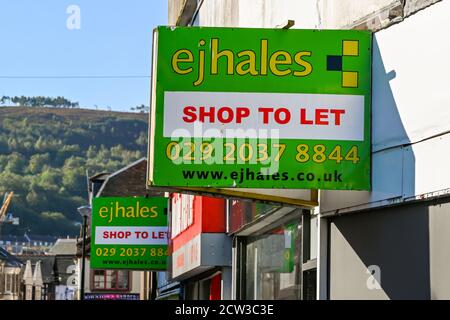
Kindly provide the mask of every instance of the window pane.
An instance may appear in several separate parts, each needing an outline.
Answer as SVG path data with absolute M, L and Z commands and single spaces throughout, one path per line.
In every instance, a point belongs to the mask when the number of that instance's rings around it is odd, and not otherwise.
M 99 289 L 103 289 L 104 287 L 104 276 L 95 276 L 94 279 L 94 288 Z
M 94 270 L 94 275 L 100 275 L 104 276 L 105 272 L 105 270 Z
M 124 290 L 129 288 L 129 272 L 126 270 L 94 270 L 94 276 L 93 281 L 94 289 L 107 290 Z
M 94 288 L 97 289 L 105 289 L 105 270 L 94 270 Z
M 250 240 L 246 250 L 246 299 L 300 299 L 300 273 L 299 269 L 300 261 L 300 223 L 296 221 L 280 228 L 274 229 L 260 236 L 248 239 Z
M 116 289 L 117 287 L 117 271 L 111 270 L 107 270 L 106 287 L 108 289 Z
M 128 271 L 120 270 L 118 272 L 118 289 L 127 289 L 128 287 L 128 277 L 129 273 Z

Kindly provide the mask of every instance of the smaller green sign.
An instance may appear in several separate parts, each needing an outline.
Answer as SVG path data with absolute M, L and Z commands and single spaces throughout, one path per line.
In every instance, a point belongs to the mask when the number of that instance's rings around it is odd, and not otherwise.
M 92 269 L 127 269 L 150 270 L 167 270 L 168 240 L 168 225 L 167 212 L 168 198 L 93 198 L 92 220 L 91 256 L 90 263 Z
M 285 227 L 284 231 L 285 247 L 283 251 L 283 265 L 280 271 L 282 273 L 291 273 L 294 271 L 295 259 L 295 255 L 296 243 L 298 240 L 298 232 L 297 234 L 298 225 L 296 222 Z

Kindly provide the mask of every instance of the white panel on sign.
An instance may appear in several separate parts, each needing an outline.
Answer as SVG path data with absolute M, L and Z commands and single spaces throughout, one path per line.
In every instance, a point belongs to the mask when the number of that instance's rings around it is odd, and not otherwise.
M 364 137 L 364 96 L 350 95 L 315 94 L 273 93 L 242 93 L 220 92 L 165 92 L 164 136 L 169 137 L 238 138 L 297 139 L 301 137 L 305 139 L 346 140 L 362 141 Z
M 168 227 L 146 227 L 142 226 L 136 227 L 137 226 L 129 227 L 103 227 L 95 227 L 95 244 L 101 244 L 114 245 L 118 244 L 145 245 L 168 245 Z

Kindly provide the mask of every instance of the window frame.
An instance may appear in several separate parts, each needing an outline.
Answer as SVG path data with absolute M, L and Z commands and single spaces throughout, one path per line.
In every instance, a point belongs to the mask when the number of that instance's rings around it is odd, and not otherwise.
M 293 222 L 299 223 L 301 230 L 299 231 L 300 249 L 300 255 L 295 263 L 298 269 L 297 280 L 300 286 L 298 295 L 300 300 L 306 299 L 304 282 L 303 280 L 304 276 L 303 272 L 317 271 L 317 258 L 311 259 L 310 244 L 310 220 L 313 218 L 311 210 L 302 209 L 295 210 L 277 221 L 266 225 L 259 228 L 253 232 L 248 234 L 239 234 L 240 230 L 236 234 L 234 246 L 236 250 L 237 263 L 235 273 L 235 289 L 236 299 L 247 299 L 247 277 L 246 273 L 247 261 L 247 247 L 252 243 L 258 240 L 258 238 L 263 238 L 266 233 L 272 230 L 282 227 Z
M 131 290 L 131 285 L 132 275 L 131 271 L 127 270 L 111 269 L 96 269 L 92 270 L 90 279 L 91 285 L 91 292 L 130 292 Z M 118 288 L 119 281 L 117 281 L 116 282 L 116 287 L 114 288 L 108 288 L 106 287 L 108 275 L 108 272 L 111 272 L 111 274 L 115 273 L 116 275 L 116 279 L 118 280 L 119 278 L 119 272 L 122 272 L 126 274 L 128 279 L 126 288 Z M 102 271 L 104 272 L 103 277 L 103 284 L 104 284 L 103 288 L 96 288 L 95 285 L 95 278 L 96 274 L 94 273 L 97 271 Z
M 293 219 L 289 219 L 281 223 L 271 224 L 261 230 L 258 230 L 257 234 L 246 237 L 245 242 L 243 241 L 240 249 L 245 256 L 245 261 L 240 265 L 241 270 L 240 275 L 244 279 L 241 279 L 241 284 L 240 293 L 241 299 L 255 299 L 255 297 L 249 297 L 247 291 L 248 273 L 247 275 L 248 257 L 248 249 L 252 244 L 257 242 L 267 237 L 269 232 L 282 228 L 291 223 L 296 223 L 300 230 L 296 231 L 300 234 L 298 234 L 300 245 L 298 249 L 299 251 L 299 255 L 298 259 L 294 262 L 297 269 L 297 273 L 295 282 L 297 282 L 299 286 L 302 286 L 301 280 L 302 266 L 302 237 L 303 231 L 302 220 L 298 217 Z M 261 286 L 262 282 L 254 281 L 253 289 L 256 290 L 257 286 Z M 300 288 L 297 299 L 302 300 L 302 291 Z M 277 283 L 281 280 L 275 276 L 272 280 L 275 283 Z M 256 255 L 256 247 L 254 252 Z M 254 273 L 255 276 L 258 273 Z

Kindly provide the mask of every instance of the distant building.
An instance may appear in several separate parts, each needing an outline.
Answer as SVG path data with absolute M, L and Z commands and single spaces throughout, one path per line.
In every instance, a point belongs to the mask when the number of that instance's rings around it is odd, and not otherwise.
M 78 274 L 76 253 L 77 249 L 76 245 L 77 241 L 76 239 L 58 239 L 54 246 L 50 249 L 49 254 L 55 255 L 55 266 L 58 277 L 58 282 L 55 288 L 55 300 L 74 300 L 76 295 L 77 281 Z
M 21 288 L 20 284 L 21 284 L 22 267 L 23 263 L 15 257 L 8 253 L 7 251 L 0 247 L 0 300 L 19 300 L 21 297 Z
M 75 256 L 77 251 L 76 246 L 77 240 L 73 238 L 69 238 L 65 239 L 58 239 L 54 245 L 50 248 L 48 253 L 52 255 L 64 255 Z
M 30 235 L 24 234 L 23 236 L 9 235 L 5 235 L 0 238 L 0 246 L 10 253 L 14 255 L 29 254 L 27 255 L 36 254 L 44 254 L 49 251 L 56 241 L 57 237 L 51 236 Z
M 58 281 L 57 275 L 55 271 L 55 256 L 39 255 L 21 255 L 16 257 L 21 260 L 25 265 L 23 273 L 24 275 L 23 279 L 26 293 L 31 286 L 34 293 L 32 299 L 27 299 L 27 294 L 25 294 L 25 300 L 54 300 L 55 294 L 55 287 Z
M 26 264 L 23 271 L 24 295 L 25 300 L 73 300 L 75 297 L 77 273 L 76 258 L 76 239 L 58 239 L 54 245 L 49 249 L 47 254 L 42 255 L 26 254 L 18 256 L 19 259 Z

